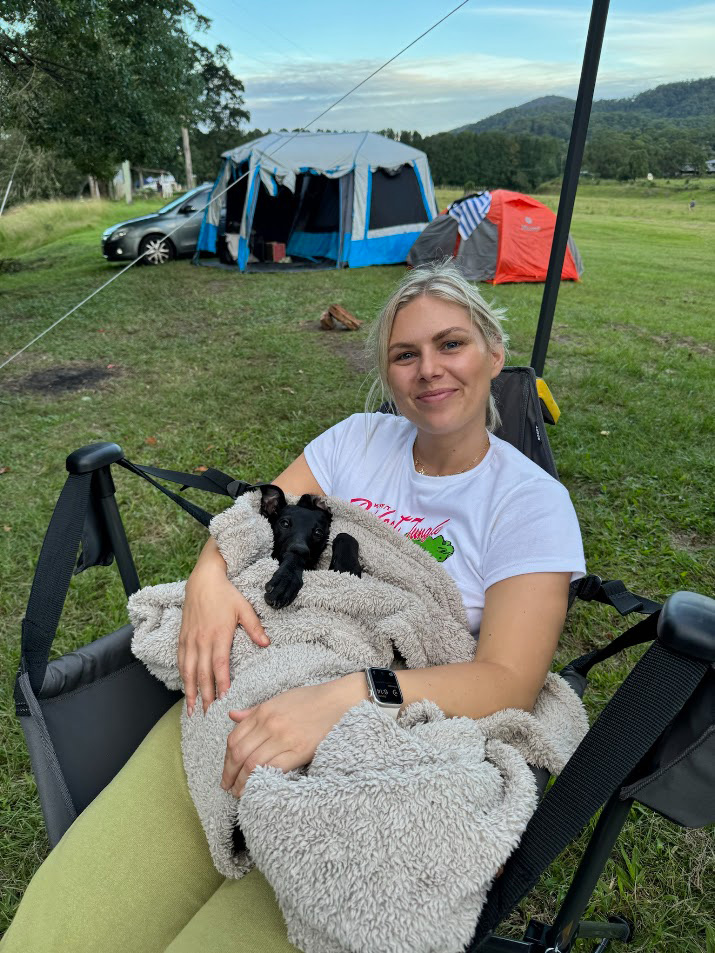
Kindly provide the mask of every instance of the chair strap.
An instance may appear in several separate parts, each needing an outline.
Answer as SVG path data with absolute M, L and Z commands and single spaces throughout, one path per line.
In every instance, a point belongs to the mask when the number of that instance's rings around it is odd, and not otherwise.
M 660 614 L 660 609 L 640 621 L 604 646 L 593 650 L 572 661 L 567 668 L 576 670 L 580 674 L 585 677 L 593 666 L 615 655 L 622 650 L 654 640 L 657 635 L 657 625 Z
M 34 694 L 40 693 L 50 651 L 57 629 L 75 564 L 91 490 L 92 472 L 69 475 L 57 501 L 43 542 L 32 585 L 25 616 L 22 622 L 21 661 L 29 677 L 29 682 Z M 25 698 L 16 681 L 14 700 L 26 709 Z
M 613 607 L 623 616 L 635 611 L 645 614 L 650 614 L 656 612 L 661 608 L 661 604 L 642 596 L 630 592 L 620 580 L 611 580 L 603 581 L 599 576 L 591 574 L 574 581 L 569 588 L 569 594 L 568 607 L 571 607 L 576 598 L 586 601 L 596 601 Z
M 154 479 L 148 472 L 150 468 L 140 467 L 130 462 L 125 457 L 117 461 L 120 466 L 141 477 L 171 499 L 200 523 L 207 529 L 214 515 L 164 487 Z M 172 477 L 163 477 L 173 482 L 179 482 L 186 486 L 198 486 L 196 475 L 179 473 L 175 471 L 163 471 L 171 473 Z M 222 492 L 218 489 L 214 489 L 209 492 Z M 202 484 L 201 489 L 207 489 Z
M 52 645 L 57 629 L 74 569 L 92 491 L 92 472 L 78 474 L 70 473 L 59 496 L 44 539 L 35 572 L 25 616 L 22 623 L 21 662 L 14 690 L 14 699 L 18 715 L 28 715 L 31 710 L 26 691 L 21 690 L 20 677 L 27 674 L 27 684 L 35 697 L 40 693 Z M 203 525 L 208 527 L 212 514 L 160 485 L 152 476 L 215 493 L 235 497 L 252 487 L 216 469 L 210 469 L 199 475 L 136 465 L 123 458 L 117 462 L 126 469 L 148 481 Z
M 518 848 L 508 861 L 502 874 L 492 886 L 468 952 L 476 951 L 480 942 L 522 899 L 552 862 L 581 831 L 595 813 L 621 786 L 686 702 L 708 670 L 708 663 L 676 654 L 656 641 L 642 657 L 608 703 L 532 816 Z

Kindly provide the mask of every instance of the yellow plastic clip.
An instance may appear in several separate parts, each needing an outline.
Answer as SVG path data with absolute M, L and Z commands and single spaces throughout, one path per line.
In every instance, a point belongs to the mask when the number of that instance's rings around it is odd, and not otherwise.
M 560 410 L 546 382 L 541 378 L 537 378 L 536 382 L 538 395 L 541 401 L 544 418 L 547 423 L 556 424 L 560 416 Z

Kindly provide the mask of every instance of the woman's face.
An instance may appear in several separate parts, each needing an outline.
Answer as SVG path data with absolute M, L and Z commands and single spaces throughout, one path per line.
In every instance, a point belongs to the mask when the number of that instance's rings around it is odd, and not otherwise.
M 423 294 L 401 308 L 394 320 L 390 337 L 388 355 L 388 382 L 400 413 L 416 425 L 421 431 L 435 435 L 467 436 L 484 427 L 491 380 L 498 375 L 504 363 L 503 348 L 496 353 L 490 352 L 483 336 L 462 306 Z

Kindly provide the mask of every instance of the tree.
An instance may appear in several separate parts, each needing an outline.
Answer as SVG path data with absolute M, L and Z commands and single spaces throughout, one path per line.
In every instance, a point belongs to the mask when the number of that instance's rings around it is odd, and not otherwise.
M 8 25 L 0 31 L 0 126 L 27 134 L 29 146 L 48 148 L 72 162 L 80 172 L 106 178 L 112 176 L 117 164 L 128 157 L 137 165 L 166 165 L 175 155 L 181 125 L 197 126 L 203 119 L 209 127 L 225 116 L 236 122 L 249 116 L 243 111 L 242 86 L 226 68 L 227 51 L 223 46 L 213 53 L 192 39 L 191 31 L 209 25 L 188 0 L 165 0 L 159 4 L 145 0 L 0 0 L 0 19 Z

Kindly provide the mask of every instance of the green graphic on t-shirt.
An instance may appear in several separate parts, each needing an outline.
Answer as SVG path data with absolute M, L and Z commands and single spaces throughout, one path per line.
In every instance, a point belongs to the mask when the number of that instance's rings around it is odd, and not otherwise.
M 414 542 L 425 550 L 439 562 L 443 562 L 454 553 L 454 548 L 450 541 L 445 540 L 442 535 L 435 537 L 429 537 L 425 539 L 413 539 Z

